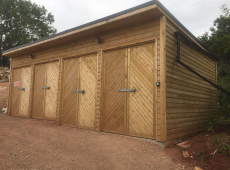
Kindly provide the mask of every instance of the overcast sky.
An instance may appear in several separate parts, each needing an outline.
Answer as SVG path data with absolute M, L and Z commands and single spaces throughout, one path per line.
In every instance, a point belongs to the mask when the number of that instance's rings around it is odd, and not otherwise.
M 54 26 L 57 30 L 59 32 L 81 25 L 89 22 L 121 11 L 141 4 L 150 1 L 148 0 L 30 0 L 34 2 L 39 5 L 44 5 L 46 9 L 54 15 L 55 21 Z M 225 3 L 230 9 L 230 0 L 159 0 L 180 22 L 189 30 L 196 36 L 198 36 L 209 30 L 210 26 L 212 26 L 215 19 L 221 15 L 220 7 Z

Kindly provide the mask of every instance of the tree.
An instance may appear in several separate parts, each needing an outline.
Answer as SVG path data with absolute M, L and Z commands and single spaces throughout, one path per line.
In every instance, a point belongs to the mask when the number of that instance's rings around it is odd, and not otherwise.
M 34 41 L 39 39 L 57 33 L 56 29 L 51 25 L 54 21 L 54 16 L 50 13 L 48 13 L 44 6 L 38 6 L 37 4 L 33 3 L 29 0 L 0 0 L 0 58 L 0 66 L 9 66 L 10 62 L 9 58 L 2 56 L 3 51 L 23 44 Z
M 210 29 L 210 33 L 206 32 L 201 36 L 197 38 L 205 45 L 214 53 L 217 55 L 220 60 L 218 63 L 218 85 L 219 85 L 230 92 L 230 10 L 226 5 L 222 5 L 221 8 L 223 14 L 218 18 L 215 20 L 213 25 Z M 222 106 L 219 107 L 219 111 L 217 115 L 214 115 L 213 121 L 212 124 L 216 124 L 225 122 L 226 123 L 230 123 L 230 97 L 226 95 L 219 91 L 218 94 L 218 99 Z

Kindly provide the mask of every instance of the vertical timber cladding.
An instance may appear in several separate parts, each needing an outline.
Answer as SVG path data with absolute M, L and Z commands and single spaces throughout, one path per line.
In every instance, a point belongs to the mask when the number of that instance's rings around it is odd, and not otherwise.
M 127 48 L 120 49 L 109 51 L 105 51 L 103 57 L 104 72 L 103 75 L 103 88 L 104 86 L 103 99 L 104 106 L 103 111 L 103 128 L 102 126 L 103 131 L 108 132 L 116 133 L 149 138 L 155 138 L 155 126 L 154 109 L 154 103 L 155 99 L 154 92 L 155 81 L 154 72 L 154 43 L 150 43 L 148 44 L 140 45 Z M 135 92 L 118 91 L 119 87 L 121 89 L 135 89 Z
M 11 115 L 16 116 L 24 117 L 28 117 L 29 115 L 29 103 L 30 91 L 31 71 L 31 67 L 26 67 L 22 68 L 19 68 L 13 69 L 12 94 L 11 105 L 13 106 L 11 111 Z
M 96 89 L 97 67 L 97 54 L 88 55 L 76 58 L 66 59 L 64 61 L 63 91 L 62 111 L 61 120 L 61 125 L 77 127 L 87 129 L 95 129 L 95 125 L 96 93 Z
M 32 116 L 33 118 L 51 120 L 55 120 L 56 118 L 57 99 L 58 85 L 59 66 L 59 62 L 57 61 L 58 62 L 54 62 L 48 63 L 35 65 L 35 69 L 34 90 L 33 101 Z M 46 88 L 49 87 L 49 89 Z

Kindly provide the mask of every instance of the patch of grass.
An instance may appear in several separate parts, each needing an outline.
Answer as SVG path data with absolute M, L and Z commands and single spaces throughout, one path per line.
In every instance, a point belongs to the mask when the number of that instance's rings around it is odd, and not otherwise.
M 229 155 L 230 155 L 230 136 L 229 136 L 225 134 L 219 134 L 215 136 L 213 140 L 213 142 L 217 144 L 219 148 L 219 150 L 225 154 L 226 156 Z
M 183 151 L 186 149 L 180 146 L 180 150 Z

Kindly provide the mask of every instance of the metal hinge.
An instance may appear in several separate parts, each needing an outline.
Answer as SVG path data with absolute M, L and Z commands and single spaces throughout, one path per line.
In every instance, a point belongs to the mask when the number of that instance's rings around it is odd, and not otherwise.
M 121 92 L 129 92 L 127 93 L 131 92 L 135 92 L 137 90 L 135 89 L 120 89 L 119 87 L 118 91 Z
M 25 88 L 18 88 L 18 90 L 25 90 Z
M 86 91 L 82 90 L 73 90 L 73 92 L 75 92 L 82 93 L 82 94 Z
M 50 87 L 42 87 L 42 89 L 50 89 Z

